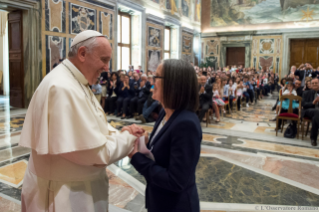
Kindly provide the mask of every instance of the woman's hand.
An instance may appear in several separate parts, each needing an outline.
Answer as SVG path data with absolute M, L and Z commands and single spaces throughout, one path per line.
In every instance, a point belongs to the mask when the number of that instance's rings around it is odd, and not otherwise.
M 138 125 L 133 124 L 133 125 L 123 127 L 121 131 L 122 132 L 127 131 L 131 134 L 137 137 L 141 137 L 144 133 L 146 131 L 142 128 L 137 126 Z

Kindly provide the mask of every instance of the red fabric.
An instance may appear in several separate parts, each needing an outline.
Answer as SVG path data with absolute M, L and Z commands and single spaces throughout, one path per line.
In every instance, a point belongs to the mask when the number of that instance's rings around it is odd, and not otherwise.
M 286 117 L 297 118 L 300 117 L 296 114 L 292 113 L 282 113 L 278 116 L 281 117 Z
M 225 104 L 228 104 L 230 102 L 228 101 L 224 101 Z

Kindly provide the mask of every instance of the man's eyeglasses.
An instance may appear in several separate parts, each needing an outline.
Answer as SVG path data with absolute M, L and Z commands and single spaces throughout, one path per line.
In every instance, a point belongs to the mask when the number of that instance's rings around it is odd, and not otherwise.
M 153 76 L 153 80 L 155 81 L 157 79 L 164 79 L 164 77 L 158 76 Z

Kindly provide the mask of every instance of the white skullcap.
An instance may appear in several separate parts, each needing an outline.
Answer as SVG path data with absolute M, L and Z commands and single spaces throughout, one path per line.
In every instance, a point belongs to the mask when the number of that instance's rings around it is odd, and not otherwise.
M 105 37 L 105 36 L 98 32 L 93 30 L 87 30 L 85 31 L 84 31 L 80 33 L 74 38 L 72 43 L 71 46 L 72 47 L 82 42 L 94 37 Z

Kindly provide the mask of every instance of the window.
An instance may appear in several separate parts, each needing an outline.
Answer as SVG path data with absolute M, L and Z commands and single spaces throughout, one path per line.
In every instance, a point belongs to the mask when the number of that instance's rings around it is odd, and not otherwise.
M 164 59 L 168 59 L 170 58 L 171 42 L 171 29 L 168 27 L 166 27 L 165 30 L 165 42 L 164 55 Z
M 118 65 L 118 69 L 121 70 L 123 69 L 126 71 L 131 63 L 131 17 L 130 15 L 125 13 L 119 12 L 118 15 L 118 59 L 117 57 Z

